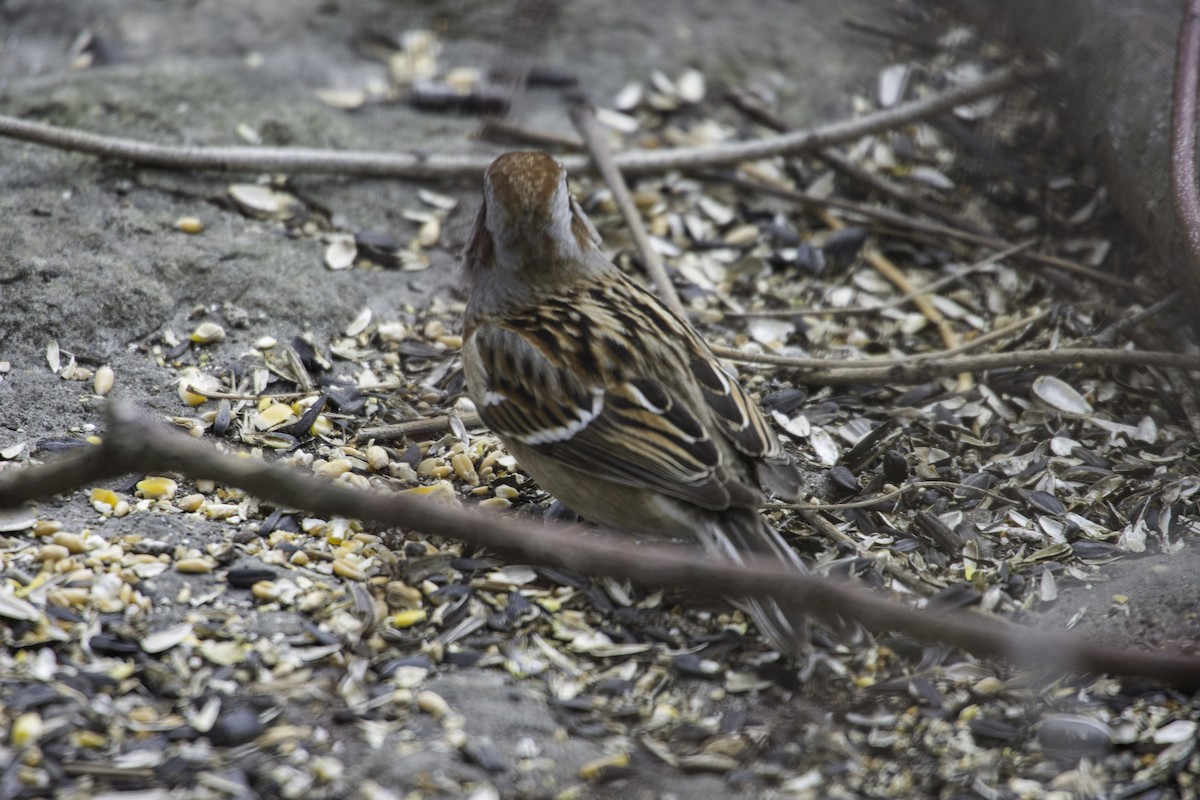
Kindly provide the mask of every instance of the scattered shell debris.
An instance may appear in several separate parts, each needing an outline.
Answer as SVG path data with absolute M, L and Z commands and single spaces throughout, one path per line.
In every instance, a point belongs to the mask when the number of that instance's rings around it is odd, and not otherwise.
M 88 528 L 65 530 L 50 504 L 0 518 L 3 576 L 0 586 L 1 761 L 18 796 L 181 787 L 199 769 L 212 795 L 344 796 L 352 790 L 337 742 L 347 735 L 391 749 L 440 748 L 478 769 L 479 781 L 429 791 L 482 797 L 505 774 L 530 796 L 576 797 L 588 787 L 633 780 L 649 765 L 720 775 L 732 794 L 796 796 L 1132 796 L 1162 788 L 1166 796 L 1193 796 L 1200 767 L 1196 744 L 1197 700 L 1167 688 L 1097 677 L 1039 677 L 887 633 L 852 644 L 819 630 L 806 679 L 765 645 L 741 612 L 724 603 L 500 559 L 450 541 L 273 507 L 236 489 L 174 475 L 144 475 L 76 493 L 95 515 Z M 743 368 L 740 374 L 811 477 L 818 502 L 866 499 L 913 481 L 939 482 L 877 504 L 822 512 L 829 531 L 814 532 L 790 512 L 770 512 L 817 572 L 839 574 L 898 597 L 1033 623 L 1077 587 L 1105 584 L 1107 563 L 1196 545 L 1199 474 L 1188 424 L 1163 376 L 1138 367 L 1075 367 L 992 369 L 961 393 L 953 377 L 908 386 L 807 384 L 799 370 Z M 942 350 L 937 329 L 860 255 L 867 245 L 885 251 L 916 288 L 958 273 L 931 296 L 964 342 L 1054 306 L 1056 312 L 989 346 L 1043 347 L 1090 341 L 1115 321 L 1101 289 L 1079 282 L 1088 301 L 1063 301 L 1035 270 L 950 241 L 917 241 L 860 223 L 835 231 L 824 216 L 730 186 L 675 174 L 638 179 L 634 196 L 696 322 L 712 341 L 756 353 L 875 360 Z M 395 439 L 366 432 L 390 424 L 471 412 L 459 375 L 461 301 L 435 297 L 426 308 L 370 309 L 329 326 L 333 338 L 282 338 L 201 321 L 185 336 L 167 331 L 148 353 L 174 380 L 180 406 L 170 420 L 196 437 L 358 488 L 416 493 L 440 502 L 541 516 L 549 502 L 490 432 L 453 423 Z M 981 179 L 944 130 L 922 123 L 846 146 L 852 159 L 983 227 L 1026 237 L 1050 220 L 1115 263 L 1096 210 L 1109 202 L 1093 186 L 1047 177 L 1041 218 L 1019 217 L 1006 206 L 1003 185 L 984 198 L 966 194 Z M 330 270 L 370 263 L 422 270 L 460 199 L 423 188 L 396 236 L 333 230 L 284 187 L 238 183 L 227 188 L 234 207 L 264 224 L 307 226 Z M 540 687 L 567 737 L 600 741 L 603 755 L 580 763 L 567 783 L 557 783 L 536 739 L 494 742 L 472 735 L 471 712 L 428 686 L 435 676 L 469 666 Z M 672 76 L 659 71 L 620 90 L 601 120 L 639 146 L 698 146 L 758 134 L 754 126 L 713 98 L 704 75 L 693 68 Z M 443 66 L 436 34 L 413 30 L 382 50 L 396 90 L 435 80 L 466 97 L 487 80 L 478 70 Z M 746 176 L 820 193 L 859 196 L 864 190 L 823 161 L 775 158 L 744 165 Z M 938 58 L 886 67 L 866 108 L 900 102 L 933 76 L 967 76 L 980 67 Z M 609 191 L 579 174 L 574 185 L 622 266 L 633 260 Z M 966 111 L 995 141 L 1012 142 L 1014 120 L 1038 121 L 1032 110 L 997 115 L 998 104 L 1029 102 L 1020 91 Z M 0 467 L 89 441 L 83 429 L 56 443 L 0 442 Z M 1103 614 L 1136 614 L 1137 599 L 1105 595 L 1102 604 L 1071 610 L 1071 626 Z M 348 111 L 387 93 L 364 88 L 319 91 L 319 100 Z M 82 368 L 52 341 L 45 360 L 55 374 Z M 100 365 L 90 388 L 100 396 L 113 388 L 113 369 Z M 253 766 L 225 767 L 249 751 L 260 754 Z M 402 796 L 380 786 L 363 796 Z

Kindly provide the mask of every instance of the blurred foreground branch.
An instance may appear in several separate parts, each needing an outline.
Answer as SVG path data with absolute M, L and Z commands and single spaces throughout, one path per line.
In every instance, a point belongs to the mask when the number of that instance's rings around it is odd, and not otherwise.
M 650 546 L 629 547 L 626 541 L 608 542 L 581 534 L 580 526 L 532 524 L 510 516 L 445 506 L 411 495 L 360 491 L 259 460 L 225 453 L 142 416 L 128 406 L 112 404 L 103 443 L 41 465 L 0 472 L 0 507 L 12 507 L 27 501 L 77 489 L 90 482 L 134 472 L 178 472 L 194 479 L 209 479 L 244 490 L 274 504 L 330 516 L 337 515 L 464 541 L 539 564 L 553 565 L 585 573 L 625 578 L 644 585 L 677 587 L 716 595 L 785 597 L 806 606 L 815 616 L 852 618 L 871 629 L 899 631 L 924 640 L 950 644 L 981 657 L 1001 657 L 1028 668 L 1138 676 L 1189 687 L 1200 685 L 1200 657 L 1178 653 L 1112 648 L 1079 640 L 1062 632 L 1030 630 L 977 613 L 942 613 L 909 608 L 843 582 L 752 565 L 744 567 L 718 563 L 668 547 Z

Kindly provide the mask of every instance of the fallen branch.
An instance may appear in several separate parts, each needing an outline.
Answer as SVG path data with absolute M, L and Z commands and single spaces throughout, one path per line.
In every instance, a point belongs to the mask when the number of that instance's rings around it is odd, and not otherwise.
M 336 151 L 311 148 L 205 147 L 159 145 L 128 139 L 104 136 L 0 115 L 0 136 L 150 167 L 174 169 L 283 173 L 316 173 L 432 180 L 459 177 L 479 178 L 493 159 L 493 155 L 461 155 Z M 1049 66 L 1004 68 L 979 81 L 852 120 L 842 121 L 784 135 L 706 147 L 627 151 L 613 157 L 616 167 L 626 175 L 660 173 L 672 170 L 695 170 L 724 166 L 786 154 L 811 151 L 916 121 L 1003 91 L 1020 82 L 1046 75 Z M 559 158 L 567 170 L 578 173 L 592 169 L 588 156 L 570 155 Z
M 342 516 L 464 541 L 534 562 L 592 574 L 628 579 L 644 585 L 678 587 L 717 595 L 786 597 L 824 618 L 851 618 L 871 629 L 904 632 L 922 640 L 948 643 L 981 657 L 999 657 L 1039 670 L 1086 671 L 1148 678 L 1186 687 L 1200 686 L 1200 658 L 1179 653 L 1114 648 L 1083 641 L 1059 631 L 1033 631 L 977 613 L 942 613 L 908 608 L 842 582 L 751 564 L 746 567 L 717 563 L 667 547 L 618 545 L 582 535 L 582 527 L 558 525 L 533 526 L 510 516 L 449 507 L 410 495 L 360 491 L 259 460 L 230 455 L 136 414 L 129 406 L 110 405 L 108 428 L 101 444 L 41 465 L 0 472 L 0 507 L 13 507 L 27 501 L 75 490 L 90 482 L 137 472 L 178 472 L 195 479 L 208 479 L 241 489 L 277 505 L 329 516 Z

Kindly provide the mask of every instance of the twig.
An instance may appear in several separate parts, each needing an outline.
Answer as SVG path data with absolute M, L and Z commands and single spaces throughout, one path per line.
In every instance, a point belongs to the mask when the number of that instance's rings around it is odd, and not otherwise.
M 997 236 L 977 234 L 940 223 L 919 219 L 888 209 L 873 207 L 833 197 L 821 197 L 786 188 L 727 174 L 704 172 L 697 176 L 708 180 L 719 181 L 748 191 L 775 196 L 808 208 L 834 208 L 853 213 L 863 218 L 938 237 L 948 237 L 967 243 L 999 250 L 1011 247 L 1015 244 Z M 1139 287 L 1128 281 L 1068 259 L 1031 252 L 1021 252 L 1016 258 L 1058 268 L 1084 276 L 1097 282 L 1141 293 Z
M 1103 346 L 1108 346 L 1114 343 L 1120 338 L 1125 336 L 1148 320 L 1158 319 L 1182 298 L 1180 291 L 1176 290 L 1168 295 L 1142 309 L 1128 313 L 1098 333 L 1090 337 L 1092 343 Z
M 846 19 L 843 24 L 852 30 L 880 37 L 888 40 L 907 44 L 922 50 L 941 53 L 945 50 L 944 46 L 935 39 L 920 36 L 912 33 L 894 30 L 876 26 L 870 23 L 852 19 Z
M 442 432 L 450 427 L 452 415 L 440 415 L 411 420 L 395 424 L 361 428 L 358 433 L 359 440 L 389 441 L 407 437 L 419 437 Z M 484 425 L 479 415 L 473 412 L 455 414 L 468 429 Z
M 532 526 L 513 517 L 445 506 L 416 496 L 365 491 L 300 474 L 276 464 L 221 453 L 210 446 L 138 416 L 130 408 L 112 404 L 103 442 L 46 464 L 0 473 L 0 507 L 12 507 L 29 500 L 74 490 L 90 482 L 136 472 L 175 472 L 234 486 L 282 507 L 301 508 L 318 515 L 343 516 L 460 540 L 542 564 L 627 579 L 644 585 L 682 587 L 720 595 L 788 598 L 822 618 L 849 617 L 874 630 L 895 630 L 929 641 L 946 642 L 979 656 L 1008 658 L 1019 664 L 1069 671 L 1079 670 L 1145 677 L 1187 687 L 1200 684 L 1200 659 L 1180 653 L 1117 649 L 1082 641 L 1061 632 L 1028 630 L 979 613 L 941 613 L 907 608 L 846 584 L 751 562 L 747 567 L 717 563 L 672 547 L 646 546 L 633 549 L 581 535 L 582 527 L 556 525 Z
M 856 552 L 860 556 L 869 558 L 873 555 L 856 540 L 844 533 L 814 510 L 806 508 L 796 508 L 797 516 L 807 525 L 833 541 L 842 543 Z M 941 582 L 931 577 L 923 577 L 904 568 L 891 559 L 887 559 L 878 565 L 890 575 L 913 591 L 923 596 L 931 585 L 936 589 L 945 588 Z
M 1046 318 L 1049 314 L 1049 310 L 1042 310 L 1025 317 L 963 343 L 956 347 L 941 351 L 938 355 L 943 358 L 977 349 L 984 345 L 1027 327 Z M 928 357 L 928 354 L 916 354 L 903 357 L 902 361 L 909 361 Z
M 494 156 L 335 151 L 310 148 L 200 147 L 157 145 L 135 140 L 103 136 L 0 115 L 0 136 L 152 167 L 180 169 L 280 173 L 321 173 L 430 180 L 457 177 L 480 177 Z M 671 170 L 698 170 L 822 148 L 916 121 L 997 93 L 1021 82 L 1047 74 L 1049 66 L 1003 68 L 980 81 L 852 120 L 836 122 L 808 130 L 751 141 L 704 147 L 657 150 L 628 150 L 613 157 L 616 165 L 625 175 L 662 173 Z M 591 160 L 583 156 L 564 156 L 561 160 L 568 172 L 588 171 Z
M 685 316 L 686 312 L 658 254 L 651 243 L 633 199 L 620 170 L 616 167 L 603 130 L 598 126 L 594 107 L 588 102 L 575 102 L 570 109 L 570 118 L 586 144 L 596 168 L 611 191 L 615 202 L 642 257 L 645 270 L 655 284 L 662 300 L 674 311 L 681 316 Z
M 963 230 L 986 236 L 988 232 L 979 226 L 909 190 L 905 187 L 880 175 L 871 173 L 832 148 L 827 148 L 817 153 L 816 157 L 835 170 L 862 183 L 883 194 L 891 197 L 933 218 Z
M 1000 502 L 1011 504 L 1015 501 L 985 489 L 958 482 L 927 480 L 907 483 L 890 491 L 860 500 L 841 503 L 766 503 L 761 508 L 769 510 L 826 511 L 838 511 L 862 508 L 869 508 L 915 491 L 930 488 L 949 488 L 957 490 L 965 490 L 985 495 Z
M 921 383 L 935 377 L 958 374 L 967 371 L 982 371 L 999 368 L 1061 366 L 1078 364 L 1171 367 L 1183 369 L 1200 369 L 1200 355 L 1150 351 L 1103 349 L 1078 349 L 1040 350 L 985 354 L 955 358 L 943 358 L 938 354 L 923 355 L 904 360 L 895 360 L 876 366 L 862 366 L 861 361 L 843 362 L 846 366 L 830 366 L 832 360 L 747 353 L 725 347 L 714 347 L 713 351 L 718 357 L 742 363 L 784 366 L 799 370 L 803 379 L 810 382 L 849 383 L 885 381 L 891 383 Z
M 977 233 L 985 233 L 981 229 L 931 201 L 884 177 L 870 172 L 846 158 L 832 148 L 824 148 L 814 155 L 836 171 L 933 218 L 954 226 Z M 789 131 L 794 128 L 772 108 L 750 92 L 740 87 L 735 87 L 728 92 L 727 98 L 735 108 L 752 118 L 781 133 Z

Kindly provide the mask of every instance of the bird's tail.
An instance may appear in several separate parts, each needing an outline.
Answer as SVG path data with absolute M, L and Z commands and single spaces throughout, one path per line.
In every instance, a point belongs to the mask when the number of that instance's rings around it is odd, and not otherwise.
M 727 511 L 708 526 L 705 546 L 710 554 L 737 564 L 744 564 L 753 561 L 766 565 L 775 564 L 807 574 L 808 570 L 795 552 L 775 529 L 756 510 Z M 806 614 L 798 605 L 764 598 L 737 598 L 733 603 L 750 615 L 762 634 L 783 654 L 795 656 L 801 654 L 809 645 Z

